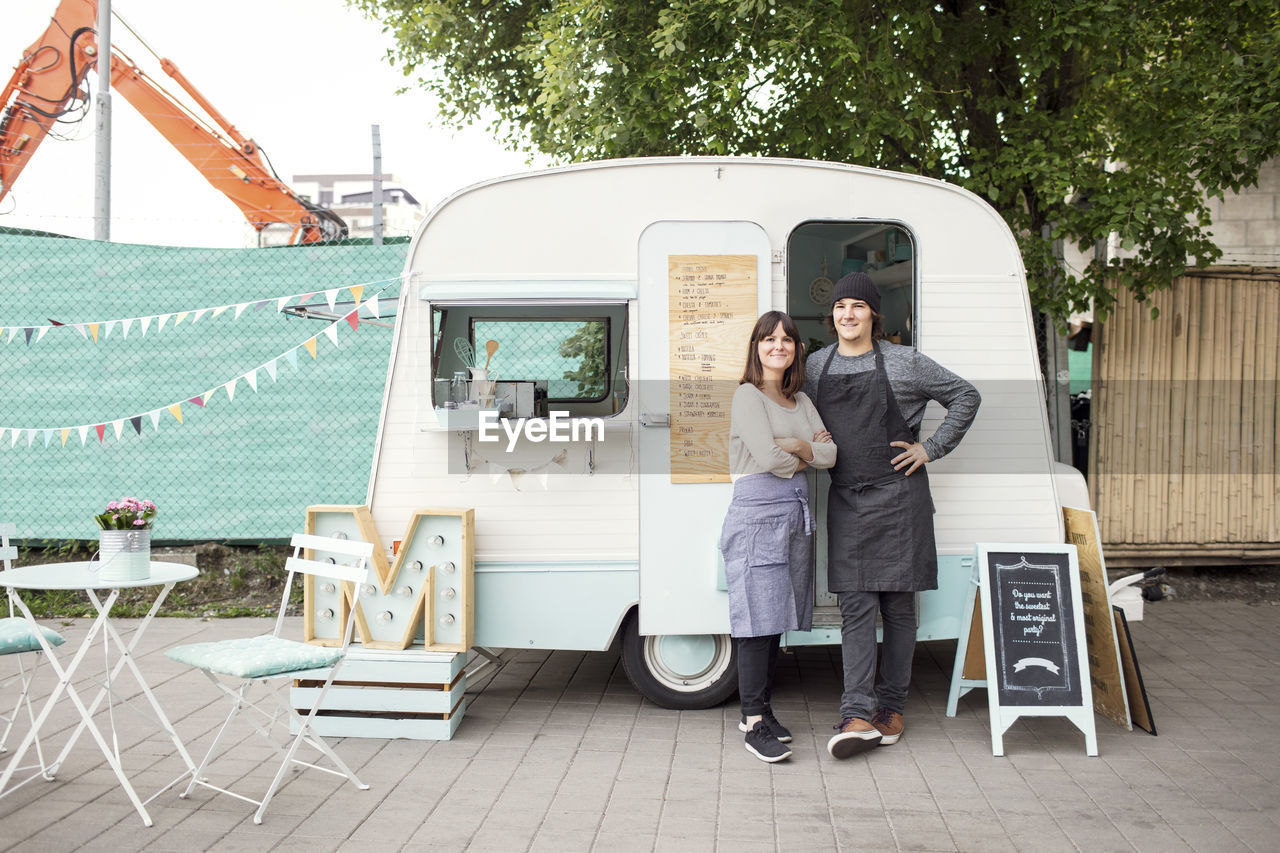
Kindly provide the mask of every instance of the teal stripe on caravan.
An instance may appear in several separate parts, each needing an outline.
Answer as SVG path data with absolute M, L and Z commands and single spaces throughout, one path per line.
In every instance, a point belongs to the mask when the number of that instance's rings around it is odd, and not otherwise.
M 419 299 L 432 302 L 480 302 L 524 300 L 534 298 L 541 300 L 587 300 L 599 302 L 619 302 L 636 298 L 638 287 L 636 279 L 599 279 L 565 280 L 526 279 L 478 280 L 457 280 L 422 281 L 419 286 Z

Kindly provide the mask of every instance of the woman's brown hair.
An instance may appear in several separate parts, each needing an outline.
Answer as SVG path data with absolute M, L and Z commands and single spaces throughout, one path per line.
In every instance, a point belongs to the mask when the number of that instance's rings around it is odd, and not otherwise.
M 791 399 L 802 389 L 804 382 L 804 368 L 805 348 L 794 321 L 787 313 L 779 311 L 770 311 L 761 315 L 751 332 L 744 371 L 740 384 L 750 383 L 759 388 L 763 388 L 764 378 L 758 350 L 758 343 L 774 331 L 781 324 L 785 335 L 789 336 L 795 343 L 795 356 L 792 362 L 785 370 L 780 389 L 785 398 Z

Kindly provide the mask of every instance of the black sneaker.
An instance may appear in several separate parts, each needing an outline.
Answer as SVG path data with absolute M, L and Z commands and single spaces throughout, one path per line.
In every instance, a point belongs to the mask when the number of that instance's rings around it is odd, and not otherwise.
M 792 751 L 778 740 L 766 726 L 759 723 L 747 731 L 745 737 L 745 749 L 763 761 L 770 763 L 779 762 L 791 756 Z
M 766 709 L 763 713 L 761 722 L 766 725 L 776 738 L 783 743 L 790 743 L 793 739 L 791 732 L 782 725 L 775 717 L 770 709 Z M 741 715 L 738 727 L 740 732 L 747 732 L 746 715 Z

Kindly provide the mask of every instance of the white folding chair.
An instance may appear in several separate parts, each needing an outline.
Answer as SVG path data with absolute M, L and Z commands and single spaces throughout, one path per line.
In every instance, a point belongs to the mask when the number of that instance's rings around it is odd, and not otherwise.
M 9 599 L 9 617 L 0 619 L 0 656 L 11 657 L 17 662 L 18 673 L 0 677 L 0 690 L 7 690 L 16 684 L 18 688 L 16 700 L 11 710 L 0 716 L 3 731 L 0 735 L 0 754 L 7 752 L 6 744 L 18 717 L 25 708 L 28 721 L 33 726 L 36 718 L 30 700 L 31 683 L 38 667 L 42 648 L 30 623 L 22 616 L 15 616 L 13 601 Z M 0 523 L 0 563 L 5 571 L 9 570 L 17 556 L 17 548 L 9 541 L 16 531 L 14 523 Z M 15 772 L 30 770 L 36 771 L 11 787 L 9 792 L 39 776 L 50 778 L 38 734 L 34 743 L 38 763 L 15 768 Z M 64 638 L 52 629 L 38 626 L 51 646 L 63 645 Z M 32 656 L 32 666 L 28 671 L 23 659 L 28 653 Z M 0 570 L 0 585 L 3 585 L 4 573 Z
M 181 797 L 186 798 L 198 784 L 258 805 L 253 821 L 258 824 L 288 771 L 294 764 L 345 777 L 361 790 L 368 788 L 325 742 L 310 728 L 352 639 L 356 607 L 368 574 L 368 562 L 374 546 L 366 542 L 296 533 L 291 541 L 295 554 L 286 561 L 288 575 L 274 631 L 269 635 L 180 646 L 165 652 L 168 657 L 201 670 L 231 702 L 231 710 Z M 254 728 L 283 753 L 283 760 L 264 796 L 258 800 L 210 783 L 205 775 L 230 724 L 242 711 L 255 713 L 247 716 Z M 295 575 L 301 573 L 344 581 L 351 602 L 340 647 L 325 647 L 280 637 Z M 295 679 L 324 682 L 305 718 L 293 708 L 287 688 L 270 690 L 276 704 L 274 709 L 263 708 L 246 698 L 252 686 L 284 681 L 286 686 Z M 336 770 L 299 760 L 294 755 L 304 742 L 331 760 Z M 272 727 L 281 726 L 293 733 L 286 750 L 272 738 Z M 312 550 L 313 559 L 304 559 L 303 549 Z M 267 723 L 260 726 L 258 717 L 266 718 Z

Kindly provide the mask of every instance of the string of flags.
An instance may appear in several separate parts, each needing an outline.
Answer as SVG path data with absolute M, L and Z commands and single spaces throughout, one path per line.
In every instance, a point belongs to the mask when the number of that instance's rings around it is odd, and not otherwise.
M 161 420 L 166 413 L 180 424 L 184 423 L 183 405 L 205 408 L 220 389 L 225 393 L 228 404 L 234 401 L 237 386 L 242 381 L 257 393 L 261 373 L 268 375 L 273 383 L 277 381 L 279 362 L 287 362 L 296 370 L 298 366 L 298 350 L 305 350 L 315 362 L 318 358 L 318 339 L 323 335 L 337 348 L 339 327 L 345 323 L 354 331 L 359 331 L 358 315 L 362 305 L 377 314 L 378 297 L 396 278 L 361 303 L 362 293 L 357 294 L 357 287 L 351 287 L 356 305 L 351 311 L 331 322 L 320 332 L 251 369 L 214 385 L 202 393 L 185 396 L 173 402 L 140 413 L 107 420 L 97 423 L 50 427 L 0 427 L 0 447 L 14 448 L 25 438 L 26 447 L 32 447 L 40 440 L 45 448 L 55 441 L 64 448 L 71 436 L 78 436 L 82 446 L 86 445 L 90 435 L 95 435 L 100 446 L 110 434 L 119 442 L 126 433 L 126 424 L 140 437 L 145 422 L 149 421 L 154 431 L 158 432 Z M 334 305 L 337 299 L 330 299 L 330 306 Z
M 156 333 L 164 330 L 167 324 L 171 330 L 186 322 L 193 325 L 205 317 L 219 317 L 229 313 L 237 320 L 247 311 L 259 311 L 273 305 L 277 313 L 292 305 L 299 305 L 318 295 L 323 295 L 332 311 L 335 306 L 339 292 L 349 290 L 353 302 L 369 309 L 375 317 L 380 315 L 376 295 L 365 299 L 364 292 L 371 287 L 381 284 L 380 292 L 400 279 L 396 278 L 368 282 L 302 293 L 137 317 L 68 323 L 51 320 L 46 325 L 0 325 L 0 339 L 9 344 L 21 335 L 28 346 L 41 341 L 51 329 L 77 331 L 83 338 L 97 343 L 109 337 L 117 328 L 125 339 L 135 328 L 144 337 L 153 327 Z

